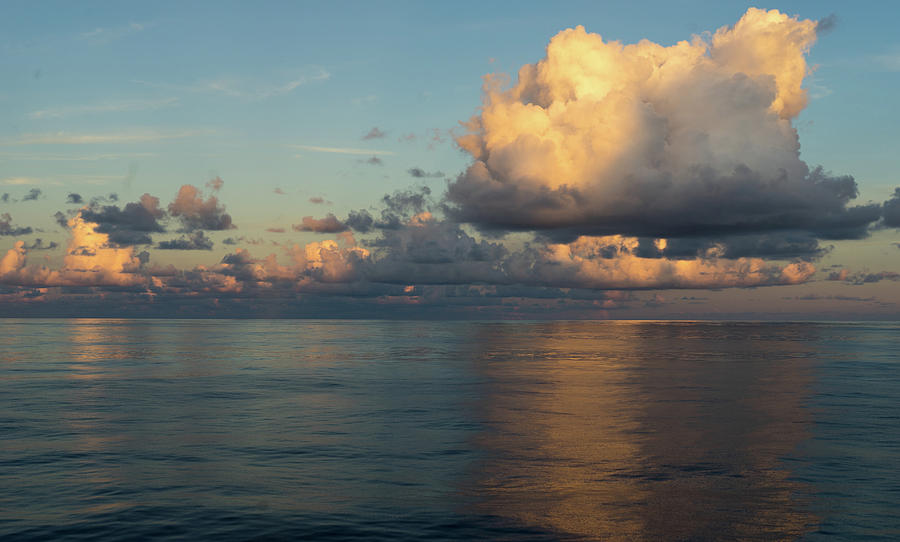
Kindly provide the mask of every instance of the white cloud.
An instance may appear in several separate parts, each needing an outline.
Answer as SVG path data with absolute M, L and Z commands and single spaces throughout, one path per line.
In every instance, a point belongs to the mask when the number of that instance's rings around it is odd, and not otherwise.
M 41 162 L 50 161 L 91 161 L 114 160 L 156 157 L 156 153 L 108 153 L 85 155 L 72 155 L 48 153 L 28 153 L 6 152 L 0 152 L 0 159 L 15 161 L 37 161 Z
M 81 134 L 61 132 L 50 134 L 24 134 L 17 139 L 5 141 L 0 144 L 11 145 L 36 145 L 71 144 L 75 145 L 88 144 L 111 143 L 115 144 L 124 143 L 137 143 L 186 138 L 211 133 L 208 131 L 186 131 L 182 132 L 144 132 L 122 133 L 90 134 Z
M 148 23 L 131 22 L 123 25 L 112 27 L 97 27 L 91 30 L 79 34 L 80 39 L 93 42 L 100 44 L 105 44 L 142 31 L 152 25 Z
M 32 119 L 39 119 L 62 118 L 71 116 L 88 114 L 151 110 L 174 106 L 178 104 L 178 98 L 169 98 L 158 100 L 134 100 L 114 102 L 103 104 L 72 106 L 68 106 L 38 110 L 29 113 L 28 117 Z
M 900 71 L 900 49 L 896 48 L 890 52 L 883 54 L 874 56 L 875 63 L 883 70 L 895 72 Z
M 162 83 L 143 80 L 131 80 L 134 83 L 150 87 L 191 93 L 210 94 L 218 94 L 230 97 L 253 100 L 260 100 L 289 94 L 298 88 L 314 82 L 329 80 L 331 75 L 328 71 L 320 67 L 314 67 L 309 74 L 302 74 L 282 83 L 261 83 L 257 81 L 249 81 L 245 78 L 221 77 L 216 79 L 200 80 L 190 84 L 182 84 Z
M 357 155 L 392 155 L 396 153 L 390 151 L 366 149 L 339 147 L 328 147 L 304 145 L 290 145 L 290 147 L 308 151 L 316 152 L 331 153 Z
M 0 184 L 5 185 L 14 185 L 18 186 L 27 185 L 41 184 L 42 180 L 37 178 L 27 177 L 11 177 L 1 180 Z

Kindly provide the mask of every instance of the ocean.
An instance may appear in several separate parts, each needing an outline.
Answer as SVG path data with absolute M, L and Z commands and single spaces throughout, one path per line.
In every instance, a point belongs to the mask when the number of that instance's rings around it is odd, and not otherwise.
M 3 319 L 0 340 L 0 537 L 4 540 L 772 540 L 900 540 L 900 324 L 707 322 L 466 322 L 399 321 Z

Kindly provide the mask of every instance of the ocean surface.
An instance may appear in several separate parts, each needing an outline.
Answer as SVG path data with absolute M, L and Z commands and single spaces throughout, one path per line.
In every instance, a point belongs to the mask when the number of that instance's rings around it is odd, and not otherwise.
M 0 539 L 5 540 L 593 540 L 900 540 L 900 324 L 649 322 L 481 322 L 153 320 L 22 320 L 0 320 Z

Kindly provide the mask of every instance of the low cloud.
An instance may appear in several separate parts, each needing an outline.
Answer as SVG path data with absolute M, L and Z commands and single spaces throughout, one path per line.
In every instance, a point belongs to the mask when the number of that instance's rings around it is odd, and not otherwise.
M 216 192 L 218 192 L 223 187 L 224 181 L 218 176 L 211 180 L 206 183 L 206 187 L 207 187 Z
M 145 132 L 123 133 L 89 134 L 80 134 L 60 132 L 51 134 L 26 134 L 11 142 L 16 145 L 69 145 L 116 144 L 142 143 L 187 138 L 210 133 L 201 131 L 185 131 L 181 132 Z
M 333 214 L 329 213 L 322 219 L 316 219 L 311 216 L 304 216 L 300 224 L 295 224 L 291 227 L 294 231 L 303 232 L 328 233 L 338 233 L 348 230 L 348 226 L 340 221 Z
M 883 208 L 884 225 L 888 227 L 900 228 L 900 188 L 896 188 L 892 197 L 884 203 Z
M 80 211 L 79 215 L 85 221 L 96 225 L 96 232 L 106 234 L 113 245 L 121 246 L 136 245 L 147 245 L 152 243 L 151 233 L 161 233 L 166 231 L 161 221 L 165 215 L 158 198 L 145 193 L 138 201 L 127 203 L 122 209 L 117 205 L 108 205 L 92 204 L 87 208 Z M 68 219 L 61 213 L 57 213 L 56 220 L 61 223 Z
M 386 133 L 377 127 L 373 127 L 372 129 L 368 131 L 365 135 L 363 135 L 361 139 L 366 140 L 377 139 L 381 139 L 385 137 Z
M 24 197 L 23 195 L 22 201 L 35 201 L 39 199 L 42 195 L 42 191 L 37 188 L 32 188 Z
M 205 236 L 204 232 L 199 230 L 176 239 L 160 242 L 156 247 L 163 250 L 212 250 L 213 246 L 213 241 Z
M 67 193 L 66 204 L 82 204 L 84 201 L 81 195 L 77 193 Z
M 832 13 L 820 19 L 816 23 L 816 32 L 819 36 L 830 32 L 834 30 L 838 23 L 838 17 L 836 14 Z
M 178 105 L 178 98 L 169 98 L 158 100 L 137 100 L 113 102 L 100 104 L 58 107 L 32 111 L 28 116 L 32 119 L 55 119 L 82 115 L 139 111 L 152 110 Z
M 369 155 L 373 156 L 380 155 L 394 155 L 392 151 L 365 149 L 342 147 L 329 147 L 305 145 L 292 145 L 292 147 L 302 150 L 315 152 L 358 155 Z
M 860 285 L 880 282 L 885 280 L 892 281 L 900 281 L 900 273 L 891 271 L 871 272 L 866 271 L 858 272 L 852 272 L 848 269 L 844 268 L 830 272 L 826 280 L 833 281 L 840 281 L 855 285 Z
M 563 31 L 551 40 L 545 58 L 520 70 L 518 80 L 510 86 L 499 76 L 486 77 L 483 106 L 455 140 L 473 159 L 442 195 L 420 186 L 387 194 L 368 208 L 352 210 L 342 220 L 330 212 L 321 218 L 306 215 L 292 231 L 333 235 L 307 244 L 289 244 L 287 235 L 269 239 L 232 236 L 222 241 L 232 252 L 191 268 L 152 262 L 150 253 L 136 251 L 134 244 L 151 244 L 154 235 L 176 230 L 180 236 L 151 245 L 158 250 L 213 250 L 207 232 L 235 228 L 219 197 L 224 185 L 218 176 L 202 188 L 184 184 L 167 207 L 148 194 L 124 207 L 111 195 L 53 217 L 70 233 L 62 265 L 50 268 L 45 254 L 29 261 L 29 251 L 52 248 L 38 239 L 29 245 L 18 239 L 0 260 L 0 284 L 33 303 L 46 289 L 66 288 L 113 296 L 143 296 L 145 306 L 196 307 L 207 312 L 223 306 L 250 314 L 296 314 L 313 306 L 356 310 L 359 306 L 398 311 L 414 306 L 495 311 L 548 310 L 572 306 L 587 312 L 625 309 L 654 310 L 677 303 L 703 303 L 708 299 L 657 290 L 747 288 L 805 284 L 815 278 L 817 262 L 833 248 L 824 240 L 863 238 L 875 227 L 900 227 L 900 189 L 885 203 L 854 205 L 858 190 L 855 179 L 810 166 L 800 159 L 798 134 L 792 123 L 809 101 L 803 83 L 810 71 L 805 58 L 817 35 L 834 25 L 832 20 L 806 21 L 774 11 L 751 9 L 734 25 L 667 48 L 647 41 L 631 45 L 605 41 L 580 27 Z M 858 272 L 830 268 L 826 279 L 855 285 L 900 280 L 896 271 Z M 346 154 L 377 166 L 389 151 L 334 147 L 294 146 L 305 151 Z M 5 214 L 0 221 L 0 235 L 23 235 L 33 232 Z M 441 178 L 444 173 L 413 167 L 406 172 L 415 179 Z M 363 139 L 382 139 L 386 134 L 375 127 Z M 84 204 L 80 194 L 69 194 L 67 204 Z M 332 203 L 314 195 L 309 204 Z M 432 144 L 447 136 L 435 130 Z
M 54 241 L 45 244 L 41 238 L 35 238 L 31 245 L 24 245 L 25 250 L 53 250 L 60 245 Z
M 216 196 L 209 196 L 205 201 L 200 190 L 192 185 L 183 185 L 179 190 L 174 201 L 168 205 L 168 214 L 181 222 L 180 232 L 188 233 L 198 230 L 219 231 L 231 229 L 236 227 L 232 222 L 231 216 L 225 212 L 224 206 L 220 204 Z M 221 179 L 216 178 L 213 182 L 219 181 L 215 186 L 222 187 Z
M 441 178 L 445 177 L 445 173 L 438 171 L 428 172 L 418 167 L 414 167 L 406 171 L 410 174 L 409 175 L 415 178 Z
M 18 236 L 31 234 L 34 230 L 30 227 L 23 227 L 12 224 L 12 216 L 8 213 L 0 214 L 0 236 Z

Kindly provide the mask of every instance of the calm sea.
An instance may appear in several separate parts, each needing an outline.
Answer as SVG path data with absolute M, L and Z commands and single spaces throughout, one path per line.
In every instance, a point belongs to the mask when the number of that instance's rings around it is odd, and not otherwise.
M 217 540 L 280 539 L 349 540 L 647 540 L 900 539 L 900 324 L 651 322 L 547 322 L 511 323 L 344 321 L 1 320 L 0 343 L 0 538 L 7 540 Z

